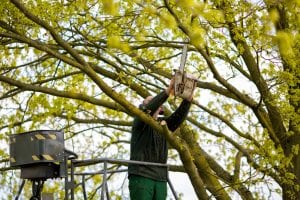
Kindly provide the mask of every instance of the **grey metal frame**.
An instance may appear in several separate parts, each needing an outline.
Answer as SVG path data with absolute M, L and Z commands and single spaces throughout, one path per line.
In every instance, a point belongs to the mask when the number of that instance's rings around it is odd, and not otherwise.
M 61 165 L 65 165 L 65 200 L 70 200 L 68 199 L 74 200 L 75 180 L 75 176 L 82 176 L 82 181 L 81 186 L 82 184 L 83 194 L 84 200 L 88 200 L 87 199 L 85 184 L 85 176 L 90 175 L 98 175 L 102 174 L 103 178 L 102 186 L 101 191 L 101 200 L 105 199 L 110 200 L 109 191 L 107 183 L 107 175 L 113 173 L 118 173 L 127 172 L 127 169 L 111 170 L 107 170 L 107 163 L 116 164 L 120 164 L 125 166 L 129 164 L 138 164 L 152 166 L 160 166 L 169 168 L 172 165 L 157 163 L 145 162 L 129 160 L 119 159 L 103 158 L 95 159 L 81 160 L 77 160 L 77 155 L 69 151 L 65 156 L 66 156 L 64 160 L 65 163 L 61 163 Z M 100 171 L 95 172 L 75 173 L 75 168 L 78 167 L 98 164 L 103 162 L 104 169 Z M 175 200 L 179 199 L 175 190 L 168 176 L 167 181 L 169 187 L 175 199 Z M 17 195 L 14 200 L 18 199 L 22 191 L 23 187 L 25 183 L 24 179 L 21 184 Z M 0 172 L 19 169 L 20 168 L 14 167 L 7 167 L 3 168 L 0 168 Z M 68 160 L 70 160 L 70 165 L 67 165 Z M 70 159 L 70 155 L 75 156 Z M 70 168 L 70 172 L 68 171 Z
M 97 175 L 102 174 L 103 178 L 102 186 L 101 191 L 101 195 L 100 199 L 103 200 L 105 199 L 105 195 L 107 200 L 110 200 L 109 192 L 107 182 L 107 174 L 114 173 L 118 173 L 125 172 L 129 171 L 127 169 L 115 170 L 107 170 L 107 165 L 108 163 L 115 164 L 121 164 L 125 165 L 132 164 L 138 164 L 152 166 L 160 166 L 169 168 L 171 166 L 167 164 L 166 164 L 147 162 L 129 160 L 119 159 L 103 158 L 98 159 L 78 160 L 71 160 L 71 164 L 70 166 L 71 172 L 66 174 L 70 175 L 71 182 L 66 182 L 65 186 L 65 200 L 69 200 L 69 196 L 71 196 L 71 200 L 74 200 L 74 186 L 75 188 L 74 180 L 74 176 L 82 176 L 82 185 L 84 200 L 86 200 L 87 199 L 86 194 L 85 183 L 85 179 L 84 177 L 88 175 Z M 102 171 L 92 172 L 79 173 L 75 173 L 75 168 L 78 167 L 99 164 L 99 163 L 103 163 L 103 165 L 104 169 Z M 172 193 L 175 199 L 175 200 L 179 199 L 175 190 L 168 176 L 167 178 L 167 182 Z M 66 175 L 66 181 L 68 181 L 68 177 Z

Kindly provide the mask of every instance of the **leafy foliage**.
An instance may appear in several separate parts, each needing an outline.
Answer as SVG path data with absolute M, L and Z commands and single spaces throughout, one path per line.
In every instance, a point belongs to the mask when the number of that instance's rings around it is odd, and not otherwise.
M 159 1 L 135 0 L 110 1 L 106 0 L 50 1 L 41 0 L 35 1 L 3 0 L 0 5 L 0 56 L 0 126 L 1 160 L 8 157 L 7 145 L 8 135 L 36 129 L 59 129 L 65 132 L 68 146 L 76 150 L 82 159 L 101 157 L 128 158 L 131 120 L 134 115 L 141 117 L 166 136 L 168 140 L 177 151 L 176 161 L 180 159 L 199 199 L 208 199 L 210 194 L 218 199 L 229 199 L 233 194 L 243 199 L 262 199 L 279 195 L 284 199 L 299 199 L 300 173 L 299 90 L 299 4 L 299 0 L 281 1 L 178 0 L 163 0 Z M 157 93 L 166 87 L 174 69 L 179 66 L 182 45 L 188 39 L 189 44 L 186 70 L 199 79 L 193 105 L 186 124 L 178 131 L 170 135 L 159 125 L 138 110 L 138 105 L 146 96 Z M 7 173 L 0 178 L 5 194 L 18 183 Z M 98 176 L 89 177 L 91 191 L 97 191 L 96 187 L 101 181 Z M 168 112 L 173 111 L 179 103 L 178 99 L 170 98 L 167 107 Z M 57 183 L 48 188 L 49 192 L 61 186 Z M 7 185 L 5 180 L 12 180 L 13 184 Z M 114 193 L 117 199 L 121 194 Z

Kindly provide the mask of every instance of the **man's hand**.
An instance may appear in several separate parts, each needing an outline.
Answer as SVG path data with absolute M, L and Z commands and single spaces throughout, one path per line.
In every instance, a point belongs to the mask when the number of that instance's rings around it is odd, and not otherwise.
M 170 81 L 168 88 L 167 87 L 166 92 L 169 96 L 170 94 L 173 95 L 174 94 L 175 82 L 175 78 L 173 77 Z

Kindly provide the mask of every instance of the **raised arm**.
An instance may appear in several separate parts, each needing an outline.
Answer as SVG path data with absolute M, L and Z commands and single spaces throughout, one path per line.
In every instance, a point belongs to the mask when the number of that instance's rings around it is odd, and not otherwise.
M 166 118 L 165 120 L 168 126 L 169 130 L 173 132 L 174 131 L 180 126 L 187 116 L 188 113 L 191 105 L 191 102 L 188 100 L 183 100 L 180 105 L 173 114 Z
M 144 112 L 146 112 L 152 116 L 158 109 L 167 99 L 169 96 L 165 90 L 163 91 L 154 97 L 150 100 L 150 97 L 148 102 L 148 97 L 145 99 L 143 103 L 140 107 Z
M 145 99 L 141 107 L 142 110 L 148 112 L 152 117 L 155 113 L 164 102 L 166 101 L 170 94 L 172 94 L 174 91 L 174 78 L 172 78 L 169 84 L 168 88 L 167 88 L 156 96 L 154 98 L 148 97 Z

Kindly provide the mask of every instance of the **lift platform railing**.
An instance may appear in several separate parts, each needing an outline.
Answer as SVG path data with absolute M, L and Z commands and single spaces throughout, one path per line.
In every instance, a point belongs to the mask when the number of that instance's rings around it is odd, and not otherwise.
M 69 197 L 74 200 L 75 182 L 75 176 L 85 176 L 92 173 L 102 175 L 101 194 L 101 200 L 110 199 L 107 182 L 107 177 L 109 173 L 117 173 L 126 171 L 124 170 L 118 170 L 114 171 L 108 170 L 108 164 L 117 164 L 122 165 L 135 164 L 153 166 L 165 167 L 169 169 L 170 165 L 166 164 L 155 163 L 127 160 L 105 158 L 84 160 L 77 160 L 78 158 L 77 154 L 66 149 L 64 143 L 64 135 L 63 131 L 51 130 L 36 130 L 18 134 L 13 134 L 9 136 L 9 143 L 10 157 L 8 161 L 10 162 L 10 167 L 2 169 L 0 171 L 19 169 L 21 170 L 20 177 L 24 180 L 20 186 L 19 192 L 15 199 L 17 200 L 21 193 L 26 180 L 30 180 L 32 183 L 32 194 L 31 200 L 41 200 L 41 193 L 44 183 L 47 179 L 60 178 L 65 179 L 65 199 L 69 200 Z M 81 173 L 76 173 L 75 170 L 78 167 L 94 165 L 99 163 L 103 163 L 103 170 L 96 172 Z M 168 177 L 167 181 L 176 200 L 178 199 L 175 191 Z M 82 184 L 84 195 L 84 199 L 86 199 L 85 180 L 84 178 Z
M 91 175 L 102 175 L 102 182 L 100 186 L 101 188 L 101 195 L 100 199 L 103 200 L 105 199 L 110 200 L 109 190 L 107 182 L 108 182 L 108 174 L 123 173 L 128 171 L 127 168 L 123 169 L 113 170 L 108 170 L 108 164 L 118 164 L 123 166 L 127 166 L 129 164 L 137 164 L 151 166 L 156 166 L 167 167 L 168 169 L 174 165 L 156 163 L 136 161 L 131 160 L 119 159 L 105 158 L 93 159 L 81 160 L 77 160 L 77 155 L 69 151 L 68 154 L 74 155 L 70 158 L 69 156 L 70 163 L 67 165 L 64 180 L 65 178 L 65 200 L 74 200 L 75 196 L 75 188 L 77 187 L 75 184 L 75 176 L 81 176 L 81 185 L 83 193 L 83 199 L 86 200 L 88 199 L 86 189 L 85 177 Z M 76 172 L 76 168 L 79 167 L 89 166 L 103 163 L 103 169 L 98 171 L 92 172 Z M 175 199 L 175 200 L 179 199 L 172 183 L 168 176 L 167 178 L 167 182 L 170 189 Z M 15 195 L 15 200 L 18 200 L 19 196 L 20 196 L 25 183 L 24 179 L 21 184 L 18 192 L 16 196 Z M 5 168 L 0 168 L 0 172 L 8 171 L 13 170 L 19 169 L 15 167 L 3 167 Z M 42 184 L 38 189 L 40 193 L 42 189 Z M 33 188 L 38 186 L 33 183 Z
M 65 198 L 65 200 L 69 200 L 69 196 L 71 196 L 70 200 L 74 200 L 74 188 L 75 190 L 74 177 L 77 176 L 82 176 L 82 184 L 81 182 L 83 192 L 83 196 L 84 200 L 88 199 L 87 198 L 86 194 L 85 181 L 85 176 L 92 175 L 103 175 L 102 179 L 101 192 L 101 200 L 105 199 L 110 200 L 109 191 L 107 182 L 107 178 L 108 174 L 117 173 L 127 172 L 129 170 L 125 169 L 113 170 L 108 170 L 108 164 L 118 164 L 126 166 L 126 165 L 131 164 L 135 164 L 151 166 L 157 166 L 169 168 L 171 165 L 166 164 L 146 162 L 129 160 L 120 159 L 104 158 L 99 158 L 99 159 L 77 160 L 71 160 L 70 171 L 71 172 L 67 174 L 70 176 L 70 182 L 68 182 L 69 177 L 66 177 Z M 99 164 L 99 163 L 103 163 L 103 169 L 99 171 L 93 172 L 84 172 L 76 173 L 75 170 L 76 167 L 79 167 L 92 165 Z M 175 199 L 177 200 L 179 199 L 170 179 L 167 176 L 167 182 L 170 189 Z

